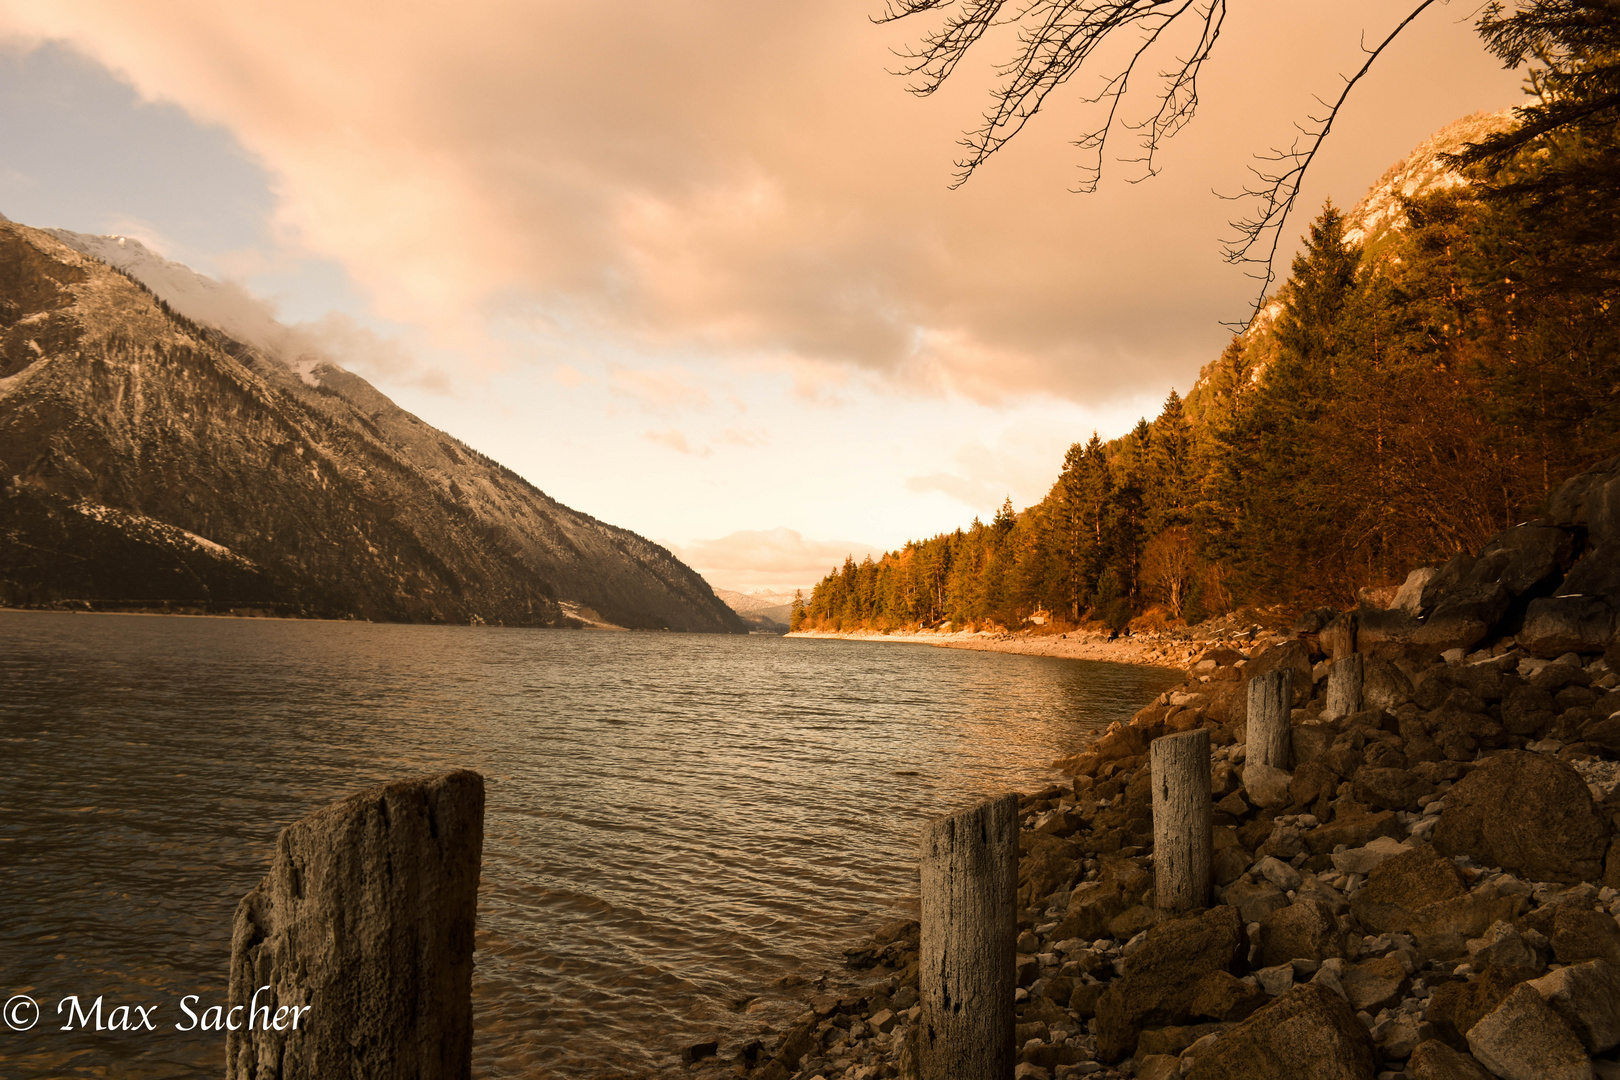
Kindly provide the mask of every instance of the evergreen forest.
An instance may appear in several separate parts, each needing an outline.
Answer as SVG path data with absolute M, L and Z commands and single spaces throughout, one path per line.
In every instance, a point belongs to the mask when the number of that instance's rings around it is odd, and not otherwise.
M 1172 390 L 1157 417 L 1106 443 L 1096 435 L 1072 445 L 1046 498 L 1020 511 L 1007 502 L 994 517 L 831 572 L 794 612 L 794 629 L 1008 628 L 1190 623 L 1243 606 L 1353 604 L 1361 587 L 1398 583 L 1409 570 L 1479 546 L 1507 526 L 1535 518 L 1563 479 L 1620 452 L 1620 19 L 1610 5 L 1570 4 L 1533 26 L 1505 17 L 1482 29 L 1488 46 L 1509 62 L 1530 58 L 1527 104 L 1438 158 L 1445 181 L 1390 200 L 1393 208 L 1377 226 L 1328 204 L 1315 218 L 1289 277 L 1251 326 L 1206 367 L 1185 400 Z

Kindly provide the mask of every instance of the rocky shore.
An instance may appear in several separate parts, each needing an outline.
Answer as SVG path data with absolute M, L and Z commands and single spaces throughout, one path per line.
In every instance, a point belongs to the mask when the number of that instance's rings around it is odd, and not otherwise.
M 1117 635 L 1080 629 L 1057 633 L 1038 632 L 913 630 L 909 631 L 796 631 L 784 636 L 799 638 L 928 645 L 936 647 L 1183 668 L 1187 667 L 1213 642 L 1245 644 L 1262 638 L 1267 628 L 1264 624 L 1227 617 L 1192 628 Z
M 1620 1076 L 1620 591 L 1620 457 L 1564 484 L 1545 519 L 1516 527 L 1442 567 L 1416 570 L 1384 606 L 1308 612 L 1287 635 L 1265 635 L 1244 648 L 1218 644 L 1194 658 L 1185 681 L 1060 765 L 1073 779 L 1021 797 L 1017 1018 L 1018 1080 L 1066 1080 L 1070 1077 L 1215 1080 L 1486 1080 L 1580 1080 Z M 713 1044 L 692 1047 L 686 1072 L 764 1080 L 872 1080 L 915 1075 L 918 925 L 901 920 L 847 951 L 848 971 L 822 980 L 791 1027 L 720 1055 Z M 1172 915 L 1155 907 L 1148 744 L 1157 736 L 1202 727 L 1211 733 L 1215 834 L 1213 907 Z M 1291 769 L 1245 766 L 1247 681 L 1286 667 L 1293 673 Z

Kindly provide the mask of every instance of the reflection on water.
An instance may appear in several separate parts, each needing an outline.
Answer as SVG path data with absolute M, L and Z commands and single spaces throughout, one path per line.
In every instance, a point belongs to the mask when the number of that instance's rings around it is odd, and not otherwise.
M 0 612 L 0 992 L 40 998 L 47 1016 L 26 1036 L 0 1028 L 6 1077 L 220 1075 L 222 1039 L 173 1031 L 180 995 L 222 998 L 234 904 L 263 874 L 279 828 L 322 804 L 373 782 L 464 765 L 485 773 L 488 799 L 475 978 L 475 1075 L 593 1077 L 658 1069 L 698 1035 L 749 1032 L 772 1013 L 742 1016 L 736 1008 L 787 970 L 820 971 L 864 924 L 915 895 L 915 841 L 921 820 L 984 794 L 1045 782 L 1045 765 L 1175 681 L 1160 670 L 894 645 L 761 638 Z M 158 1033 L 62 1033 L 50 1014 L 57 999 L 71 993 L 112 1004 L 161 1002 Z

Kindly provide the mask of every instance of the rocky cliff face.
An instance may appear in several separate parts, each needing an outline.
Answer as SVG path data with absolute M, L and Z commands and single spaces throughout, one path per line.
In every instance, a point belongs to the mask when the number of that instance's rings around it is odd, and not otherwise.
M 301 358 L 298 370 L 264 343 L 247 343 L 182 314 L 173 306 L 134 277 L 87 253 L 93 239 L 36 230 L 0 220 L 0 603 L 28 605 L 159 606 L 395 620 L 577 626 L 568 613 L 583 607 L 606 621 L 628 627 L 740 633 L 745 628 L 696 573 L 650 541 L 562 506 L 515 474 L 394 405 L 364 380 L 333 365 Z M 151 259 L 172 274 L 185 268 Z

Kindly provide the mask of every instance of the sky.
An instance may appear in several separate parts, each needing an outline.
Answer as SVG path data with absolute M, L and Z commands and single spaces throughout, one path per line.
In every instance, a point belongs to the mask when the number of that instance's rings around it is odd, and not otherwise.
M 666 544 L 722 589 L 806 588 L 835 565 L 1043 498 L 1071 442 L 1120 435 L 1217 357 L 1254 300 L 1254 283 L 1220 257 L 1255 155 L 1289 143 L 1303 123 L 1414 4 L 1266 0 L 1234 4 L 1200 86 L 1200 113 L 1163 151 L 1157 176 L 1142 178 L 1128 128 L 1118 127 L 1098 192 L 1076 195 L 1083 135 L 1103 69 L 1082 72 L 964 186 L 951 189 L 958 140 L 986 106 L 1007 41 L 991 35 L 934 96 L 909 95 L 895 55 L 930 27 L 919 19 L 877 25 L 878 0 L 562 4 L 545 0 L 203 2 L 199 0 L 0 0 L 0 213 L 25 224 L 135 237 L 169 258 L 245 288 L 403 406 L 511 467 L 563 503 Z M 1456 118 L 1518 102 L 1522 77 L 1486 55 L 1472 29 L 1475 5 L 1435 4 L 1398 39 L 1349 100 L 1309 177 L 1277 263 L 1281 270 L 1325 198 L 1347 207 L 1418 142 Z M 1156 63 L 1170 64 L 1187 43 L 1170 42 Z M 1145 93 L 1122 119 L 1152 110 Z

